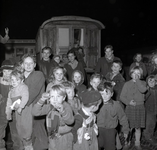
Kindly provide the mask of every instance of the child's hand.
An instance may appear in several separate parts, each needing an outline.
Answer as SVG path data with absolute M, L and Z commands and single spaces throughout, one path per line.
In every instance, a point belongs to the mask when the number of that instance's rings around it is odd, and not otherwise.
M 42 94 L 41 100 L 44 102 L 49 98 L 50 98 L 50 97 L 49 93 L 46 93 L 46 92 Z
M 60 112 L 63 112 L 63 104 L 59 103 L 56 103 L 52 105 Z
M 17 110 L 17 112 L 20 116 L 22 112 L 22 108 L 19 107 Z
M 131 100 L 129 104 L 132 106 L 136 106 L 136 102 L 133 100 Z

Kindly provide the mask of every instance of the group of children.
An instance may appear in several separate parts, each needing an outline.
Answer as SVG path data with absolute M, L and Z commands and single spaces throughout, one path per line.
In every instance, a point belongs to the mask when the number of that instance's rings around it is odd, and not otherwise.
M 152 139 L 156 122 L 155 119 L 157 112 L 157 102 L 156 98 L 157 94 L 156 83 L 156 76 L 152 75 L 147 77 L 147 81 L 141 80 L 143 72 L 141 68 L 137 66 L 131 68 L 130 73 L 131 80 L 127 81 L 126 82 L 120 72 L 122 68 L 122 61 L 117 60 L 112 63 L 111 72 L 108 72 L 104 79 L 99 73 L 94 73 L 90 78 L 90 87 L 87 87 L 83 84 L 84 80 L 83 74 L 79 71 L 75 70 L 72 75 L 72 82 L 66 80 L 66 71 L 64 67 L 58 66 L 54 68 L 45 91 L 35 104 L 27 105 L 29 94 L 27 85 L 23 82 L 24 78 L 23 72 L 17 67 L 12 68 L 6 64 L 2 64 L 3 76 L 1 79 L 0 98 L 0 107 L 5 107 L 3 114 L 5 112 L 7 120 L 12 120 L 12 115 L 15 111 L 17 133 L 23 145 L 25 150 L 33 150 L 33 142 L 31 138 L 32 128 L 33 116 L 46 116 L 46 126 L 48 142 L 48 149 L 51 150 L 109 150 L 121 149 L 122 147 L 119 138 L 119 132 L 123 132 L 126 140 L 130 132 L 135 128 L 135 147 L 140 150 L 141 128 L 145 128 L 144 132 L 145 138 Z M 4 150 L 4 146 L 3 141 L 0 141 L 0 150 Z M 8 89 L 4 93 L 4 88 L 2 85 L 10 85 Z M 118 126 L 120 126 L 120 130 L 116 130 Z M 127 148 L 127 141 L 124 148 Z M 0 139 L 3 140 L 4 136 Z M 7 81 L 7 84 L 3 83 Z M 5 102 L 3 101 L 5 96 Z

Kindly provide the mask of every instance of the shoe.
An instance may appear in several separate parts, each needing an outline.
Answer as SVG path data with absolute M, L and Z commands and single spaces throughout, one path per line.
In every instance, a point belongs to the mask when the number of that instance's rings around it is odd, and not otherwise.
M 27 145 L 29 146 L 24 146 L 24 150 L 33 150 L 33 146 L 31 145 Z
M 142 147 L 140 145 L 136 146 L 135 144 L 135 149 L 138 150 L 142 150 Z
M 130 145 L 124 145 L 122 149 L 123 150 L 129 150 L 130 149 Z

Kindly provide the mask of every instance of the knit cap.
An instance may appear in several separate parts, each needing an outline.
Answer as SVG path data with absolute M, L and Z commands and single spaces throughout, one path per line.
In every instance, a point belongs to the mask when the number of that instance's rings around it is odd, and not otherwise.
M 15 69 L 14 68 L 14 63 L 10 60 L 4 60 L 2 63 L 0 70 L 6 69 L 11 70 Z
M 101 99 L 102 99 L 101 94 L 97 91 L 93 91 L 95 90 L 91 91 L 87 91 L 83 92 L 79 95 L 80 99 L 80 100 L 84 105 L 98 101 Z

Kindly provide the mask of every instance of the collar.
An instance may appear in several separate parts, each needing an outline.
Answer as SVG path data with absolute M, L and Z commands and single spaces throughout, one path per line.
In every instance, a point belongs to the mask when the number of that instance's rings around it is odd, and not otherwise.
M 107 105 L 109 105 L 107 104 L 113 105 L 113 103 L 114 103 L 112 99 L 111 99 L 107 102 L 102 104 Z

